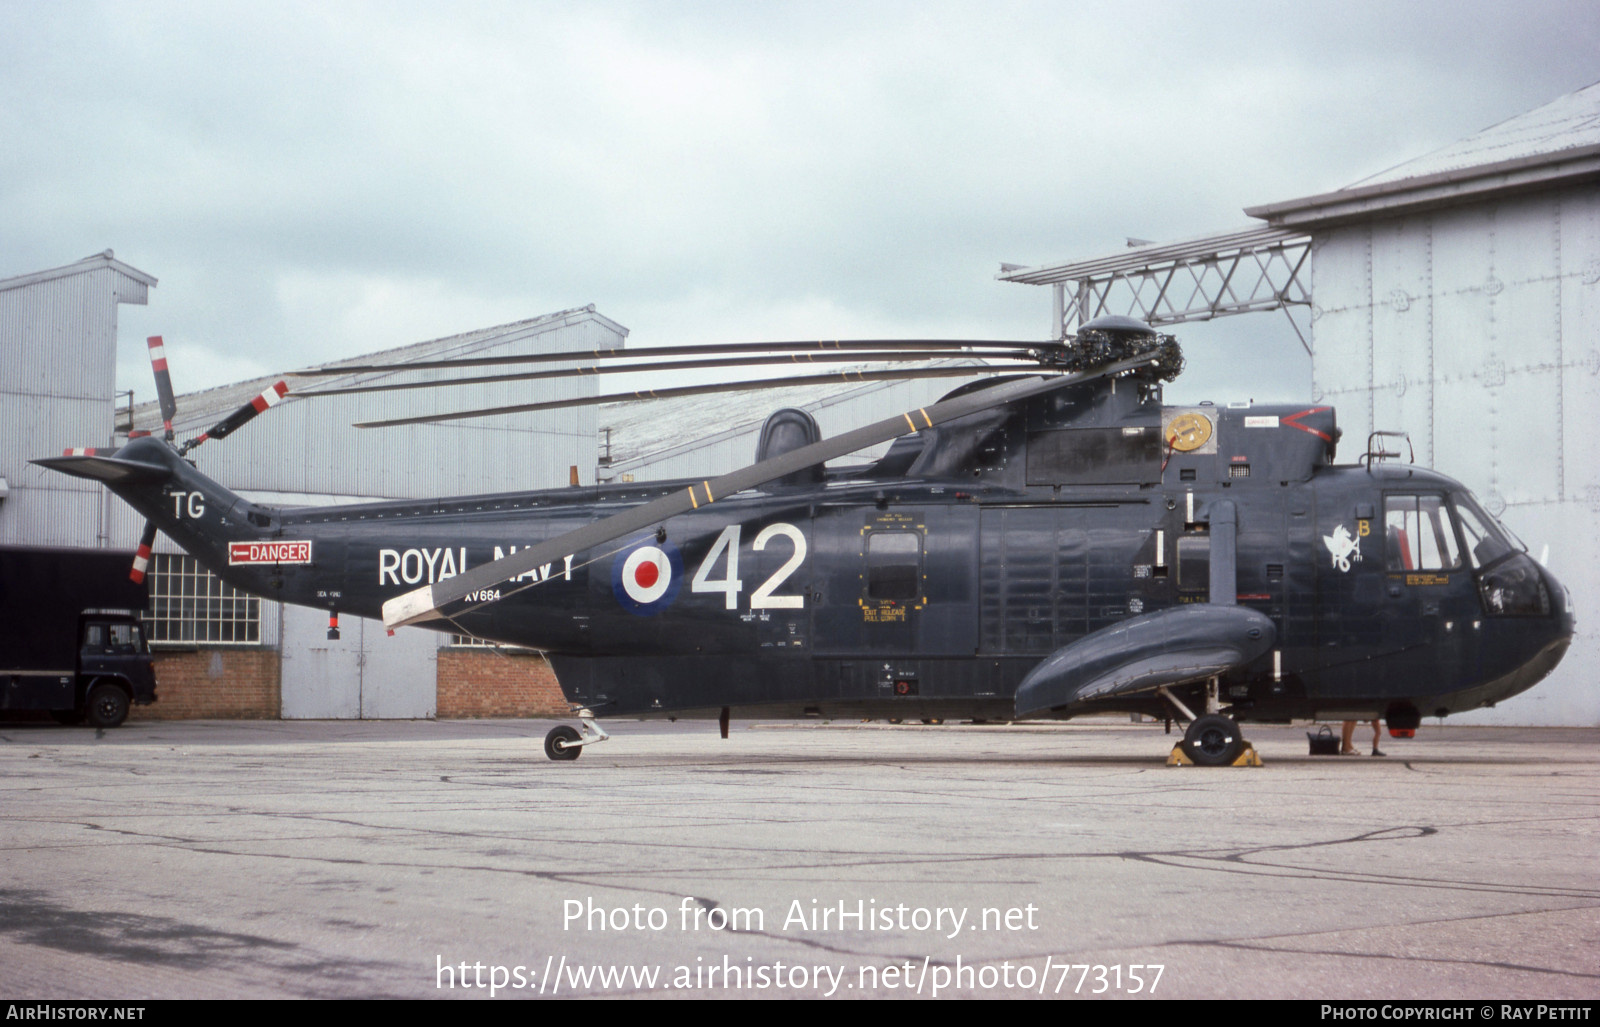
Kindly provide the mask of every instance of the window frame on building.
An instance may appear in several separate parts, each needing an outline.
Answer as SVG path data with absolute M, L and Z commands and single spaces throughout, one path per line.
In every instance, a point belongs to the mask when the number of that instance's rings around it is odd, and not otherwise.
M 262 643 L 262 599 L 234 588 L 203 567 L 195 558 L 186 554 L 153 553 L 147 579 L 149 604 L 144 613 L 147 641 L 152 648 L 233 647 L 259 647 Z

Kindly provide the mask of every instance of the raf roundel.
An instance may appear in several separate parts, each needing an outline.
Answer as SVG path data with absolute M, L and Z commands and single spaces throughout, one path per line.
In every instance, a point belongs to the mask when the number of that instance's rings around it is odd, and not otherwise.
M 619 603 L 630 612 L 642 616 L 654 615 L 670 605 L 680 590 L 683 574 L 681 557 L 675 546 L 664 542 L 662 545 L 640 545 L 628 551 L 613 562 L 612 582 L 614 594 Z

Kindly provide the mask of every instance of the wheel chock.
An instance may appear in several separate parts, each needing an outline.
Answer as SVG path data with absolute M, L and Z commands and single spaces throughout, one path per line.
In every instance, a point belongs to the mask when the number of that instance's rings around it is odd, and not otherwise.
M 1263 763 L 1258 753 L 1251 743 L 1245 742 L 1242 752 L 1231 765 L 1237 767 L 1249 766 L 1254 767 L 1262 767 Z M 1194 764 L 1183 751 L 1181 744 L 1175 744 L 1166 761 L 1166 766 L 1193 766 Z

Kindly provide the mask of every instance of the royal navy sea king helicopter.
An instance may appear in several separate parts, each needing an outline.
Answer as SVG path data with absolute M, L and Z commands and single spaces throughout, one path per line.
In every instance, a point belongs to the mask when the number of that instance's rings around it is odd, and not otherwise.
M 784 408 L 766 420 L 754 464 L 715 479 L 615 484 L 463 498 L 285 510 L 252 504 L 200 472 L 187 455 L 201 441 L 225 436 L 285 394 L 282 382 L 199 438 L 174 445 L 172 384 L 152 339 L 165 430 L 111 451 L 75 451 L 37 463 L 103 483 L 147 518 L 144 555 L 157 528 L 232 585 L 270 599 L 452 632 L 545 651 L 583 729 L 559 725 L 545 741 L 551 759 L 571 759 L 606 736 L 596 717 L 719 717 L 724 737 L 731 717 L 1064 718 L 1100 711 L 1131 711 L 1187 725 L 1180 748 L 1197 765 L 1231 764 L 1244 749 L 1239 722 L 1384 717 L 1392 732 L 1413 732 L 1423 718 L 1489 706 L 1532 687 L 1560 662 L 1574 631 L 1567 590 L 1458 481 L 1400 460 L 1378 432 L 1355 463 L 1334 463 L 1340 435 L 1331 406 L 1164 406 L 1161 386 L 1183 368 L 1176 340 L 1130 318 L 1097 319 L 1060 343 L 768 343 L 650 350 L 648 355 L 694 357 L 624 369 L 849 359 L 908 363 L 867 377 L 972 376 L 982 368 L 908 365 L 954 354 L 984 355 L 998 374 L 957 388 L 938 402 L 826 440 L 808 413 Z M 577 353 L 324 369 L 323 374 L 557 360 Z M 595 402 L 593 398 L 405 419 L 405 423 Z M 871 465 L 828 469 L 827 461 L 893 440 Z M 475 382 L 605 371 L 582 367 L 460 379 Z

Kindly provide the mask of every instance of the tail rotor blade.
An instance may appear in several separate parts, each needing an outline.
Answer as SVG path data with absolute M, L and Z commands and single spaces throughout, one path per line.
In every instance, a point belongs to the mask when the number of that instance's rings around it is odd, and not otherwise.
M 155 523 L 147 521 L 141 539 L 129 576 L 131 581 L 136 584 L 142 584 L 145 579 L 157 530 Z
M 281 401 L 289 390 L 285 381 L 280 380 L 265 390 L 258 396 L 236 410 L 226 418 L 201 435 L 187 442 L 182 448 L 181 452 L 185 453 L 209 439 L 223 439 L 267 409 Z
M 166 440 L 171 441 L 174 437 L 173 420 L 176 413 L 176 404 L 165 354 L 162 336 L 152 336 L 147 339 L 163 423 Z

